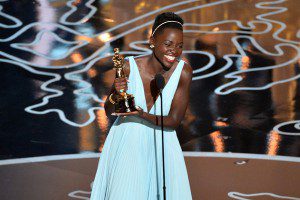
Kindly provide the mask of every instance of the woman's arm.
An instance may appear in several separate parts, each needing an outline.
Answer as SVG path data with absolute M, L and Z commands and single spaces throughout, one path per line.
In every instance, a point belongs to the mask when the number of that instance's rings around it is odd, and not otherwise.
M 115 79 L 113 84 L 111 88 L 111 90 L 106 100 L 104 105 L 105 111 L 107 116 L 109 116 L 113 113 L 115 112 L 115 107 L 113 103 L 111 103 L 116 101 L 115 97 L 116 93 L 117 95 L 122 88 L 125 92 L 128 88 L 127 83 L 127 78 L 117 78 L 119 79 Z M 128 60 L 125 60 L 124 65 L 124 70 L 126 77 L 129 77 L 130 71 L 129 63 Z M 110 97 L 111 99 L 111 100 L 109 99 Z
M 163 117 L 164 121 L 163 122 L 165 127 L 172 129 L 176 129 L 180 124 L 182 120 L 183 119 L 188 105 L 189 100 L 190 84 L 191 86 L 192 76 L 192 69 L 190 65 L 186 63 L 181 74 L 180 80 L 176 91 L 173 99 L 170 111 L 168 116 Z M 145 112 L 139 112 L 139 117 L 140 117 L 152 123 L 152 124 L 160 126 L 161 124 L 161 117 L 157 115 L 153 115 Z

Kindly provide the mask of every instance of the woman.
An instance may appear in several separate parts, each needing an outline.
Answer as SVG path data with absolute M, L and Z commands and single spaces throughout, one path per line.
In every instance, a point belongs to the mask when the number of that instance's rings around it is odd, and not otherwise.
M 107 115 L 114 114 L 115 94 L 126 90 L 129 94 L 133 94 L 135 98 L 135 104 L 141 108 L 138 111 L 118 117 L 111 129 L 106 140 L 100 159 L 96 176 L 93 185 L 91 200 L 152 200 L 163 199 L 162 149 L 161 144 L 160 115 L 160 98 L 158 98 L 158 93 L 152 83 L 156 74 L 161 73 L 165 80 L 166 84 L 163 90 L 163 105 L 164 125 L 166 129 L 164 133 L 165 173 L 166 195 L 168 200 L 188 200 L 192 199 L 188 177 L 181 148 L 179 144 L 175 129 L 178 127 L 185 114 L 189 99 L 189 92 L 192 75 L 192 70 L 190 66 L 182 60 L 178 60 L 182 53 L 183 43 L 183 21 L 178 15 L 169 12 L 160 14 L 156 18 L 152 28 L 152 34 L 150 40 L 150 47 L 154 53 L 153 54 L 135 58 L 131 56 L 125 63 L 125 71 L 129 80 L 122 78 L 116 79 L 112 88 L 111 94 L 105 103 L 105 108 Z

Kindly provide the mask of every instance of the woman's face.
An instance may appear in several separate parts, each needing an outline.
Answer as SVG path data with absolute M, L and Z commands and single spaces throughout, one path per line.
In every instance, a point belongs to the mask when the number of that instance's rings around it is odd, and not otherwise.
M 183 44 L 183 31 L 175 28 L 165 28 L 162 32 L 158 33 L 155 37 L 151 39 L 151 43 L 155 46 L 153 50 L 157 59 L 167 68 L 171 68 L 175 62 L 180 56 L 182 54 Z

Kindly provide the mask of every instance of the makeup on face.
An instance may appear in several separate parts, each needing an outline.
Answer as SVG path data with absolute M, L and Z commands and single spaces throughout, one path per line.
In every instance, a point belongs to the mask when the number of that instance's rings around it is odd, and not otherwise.
M 176 60 L 180 57 L 182 53 L 183 43 L 183 35 L 182 30 L 181 30 L 174 28 L 165 28 L 162 32 L 155 37 L 155 48 L 154 52 L 156 56 L 160 63 L 162 63 L 165 67 L 170 68 L 172 67 Z

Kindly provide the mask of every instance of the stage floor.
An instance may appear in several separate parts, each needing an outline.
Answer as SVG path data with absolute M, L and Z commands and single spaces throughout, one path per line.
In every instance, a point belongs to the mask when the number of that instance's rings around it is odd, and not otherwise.
M 299 179 L 300 173 L 299 169 L 300 165 L 300 158 L 281 156 L 273 156 L 246 154 L 228 153 L 216 153 L 184 152 L 192 192 L 193 200 L 224 200 L 228 199 L 249 200 L 274 200 L 278 199 L 289 200 L 300 200 Z M 0 161 L 0 165 L 1 187 L 0 188 L 1 200 L 38 200 L 89 199 L 90 192 L 98 161 L 99 154 L 77 154 L 71 155 L 40 157 Z
M 95 172 L 97 161 L 93 158 L 14 164 L 10 165 L 12 159 L 25 159 L 40 156 L 61 155 L 68 159 L 68 154 L 89 155 L 100 153 L 110 128 L 116 118 L 106 117 L 103 105 L 114 79 L 112 67 L 113 48 L 118 47 L 124 56 L 137 56 L 151 53 L 148 42 L 152 23 L 157 14 L 167 11 L 177 12 L 184 20 L 184 49 L 182 58 L 191 64 L 193 71 L 190 101 L 185 118 L 176 132 L 183 151 L 206 154 L 196 158 L 185 155 L 195 199 L 202 197 L 209 200 L 242 198 L 247 199 L 247 195 L 266 192 L 265 196 L 252 196 L 251 199 L 275 199 L 281 196 L 300 197 L 298 187 L 300 178 L 299 171 L 300 137 L 300 33 L 299 0 L 167 0 L 163 1 L 93 0 L 0 0 L 0 84 L 1 88 L 0 111 L 0 178 L 6 181 L 0 192 L 7 199 L 22 199 L 20 195 L 24 195 L 25 199 L 46 199 L 57 190 L 57 197 L 64 197 L 72 191 L 80 190 L 88 192 L 90 183 Z M 236 158 L 227 158 L 232 155 L 249 154 L 250 162 L 243 166 L 234 165 Z M 298 162 L 275 160 L 281 156 L 297 160 Z M 66 184 L 64 190 L 54 184 L 62 181 Z M 82 183 L 73 182 L 68 177 L 83 179 Z M 42 174 L 49 169 L 54 176 Z M 216 198 L 210 199 L 208 194 L 216 194 Z M 279 196 L 269 196 L 268 192 Z M 34 171 L 42 173 L 34 175 Z M 262 155 L 263 159 L 255 158 Z M 212 155 L 225 155 L 220 157 Z

